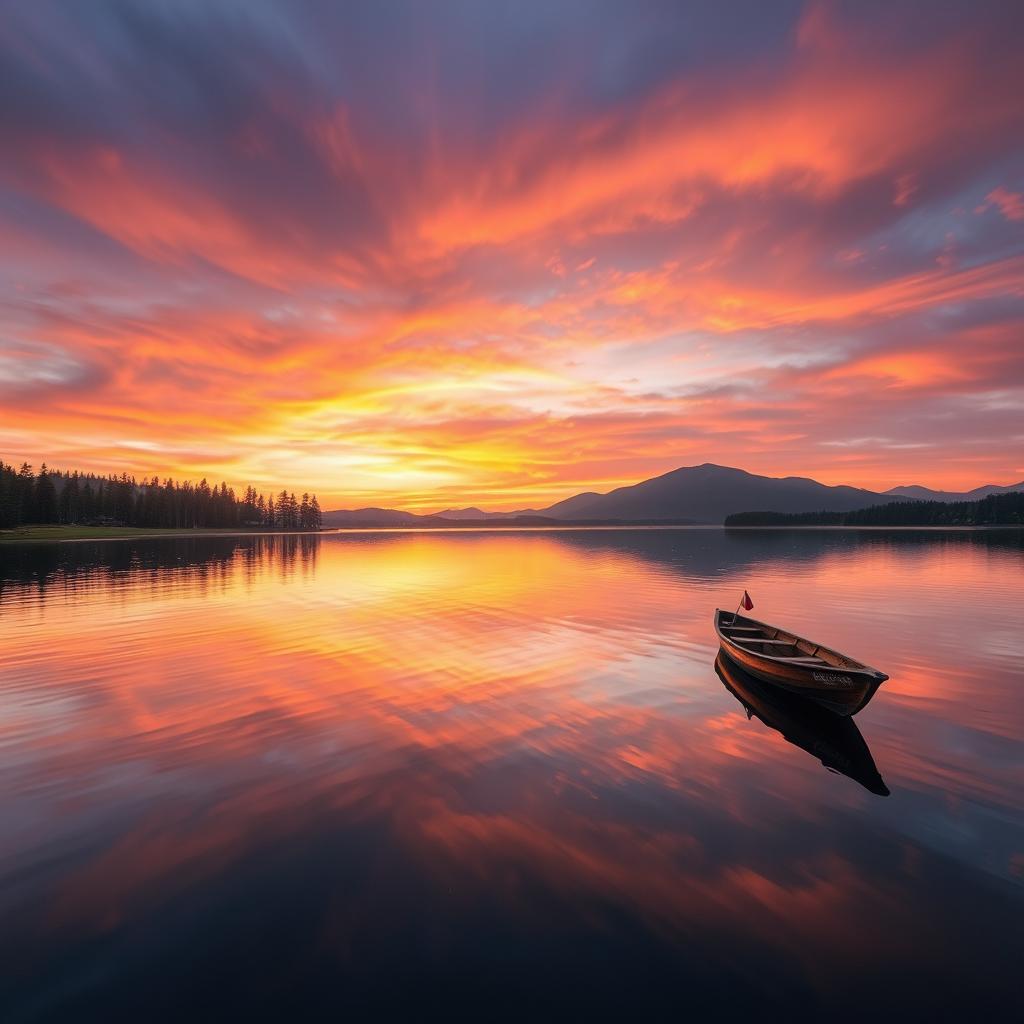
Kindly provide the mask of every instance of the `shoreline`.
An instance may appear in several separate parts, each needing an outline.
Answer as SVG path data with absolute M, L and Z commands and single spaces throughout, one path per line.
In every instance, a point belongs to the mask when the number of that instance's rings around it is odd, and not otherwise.
M 22 543 L 85 543 L 94 541 L 105 542 L 124 540 L 157 539 L 207 538 L 241 536 L 319 536 L 322 531 L 300 530 L 247 530 L 239 528 L 198 528 L 194 529 L 162 528 L 32 526 L 0 531 L 0 545 Z
M 231 528 L 165 529 L 113 527 L 26 527 L 0 532 L 0 545 L 42 543 L 77 543 L 164 539 L 301 536 L 312 537 L 354 534 L 395 533 L 546 533 L 551 532 L 692 531 L 793 532 L 851 531 L 860 532 L 961 532 L 1024 530 L 1021 524 L 943 525 L 828 525 L 726 526 L 722 524 L 655 524 L 649 523 L 587 524 L 577 523 L 562 525 L 525 525 L 401 526 L 360 526 L 327 528 L 319 531 L 301 530 L 259 530 Z
M 880 525 L 855 524 L 809 525 L 733 525 L 727 526 L 723 524 L 722 529 L 733 531 L 839 531 L 924 531 L 934 532 L 1001 530 L 1024 530 L 1024 524 L 985 524 L 963 525 Z
M 607 524 L 576 524 L 560 526 L 535 525 L 513 526 L 471 526 L 449 527 L 393 526 L 325 528 L 320 534 L 373 533 L 385 532 L 418 533 L 488 532 L 544 532 L 619 531 L 706 531 L 710 530 L 763 532 L 768 531 L 846 531 L 955 532 L 997 530 L 1024 530 L 1024 524 L 998 524 L 932 526 L 830 525 L 784 526 L 726 526 L 722 524 Z

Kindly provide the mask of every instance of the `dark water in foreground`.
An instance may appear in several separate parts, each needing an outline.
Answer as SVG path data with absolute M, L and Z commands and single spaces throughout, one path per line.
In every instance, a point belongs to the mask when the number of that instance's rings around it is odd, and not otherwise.
M 0 1019 L 5 1021 L 421 1018 L 426 1015 L 637 1018 L 974 1019 L 1019 1008 L 1024 916 L 1024 545 L 1019 534 L 675 531 L 377 534 L 0 547 Z M 851 732 L 836 732 L 746 692 L 754 717 L 716 674 L 712 608 L 733 606 L 747 587 L 759 614 L 862 658 L 892 675 Z M 867 763 L 892 794 L 874 795 Z

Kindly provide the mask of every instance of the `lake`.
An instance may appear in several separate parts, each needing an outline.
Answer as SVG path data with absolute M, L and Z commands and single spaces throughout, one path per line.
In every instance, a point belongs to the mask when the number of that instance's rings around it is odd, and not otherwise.
M 1024 916 L 1024 540 L 1019 532 L 670 530 L 357 533 L 0 546 L 0 1019 L 10 1021 L 294 1019 L 445 1016 L 694 1019 L 782 1015 L 810 1019 L 974 1019 L 1019 1008 Z M 760 616 L 848 652 L 891 675 L 869 706 L 840 731 L 728 688 L 715 669 L 714 607 L 733 609 L 746 588 Z

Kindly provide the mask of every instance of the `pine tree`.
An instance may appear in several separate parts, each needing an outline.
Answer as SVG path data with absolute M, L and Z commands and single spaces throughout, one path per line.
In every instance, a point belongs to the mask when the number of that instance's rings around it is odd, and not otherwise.
M 88 523 L 97 517 L 97 510 L 96 495 L 91 480 L 87 478 L 82 488 L 80 507 L 80 521 L 84 523 Z
M 64 524 L 72 524 L 78 522 L 80 515 L 80 497 L 79 474 L 77 471 L 67 477 L 60 495 L 59 504 L 59 521 Z
M 35 500 L 34 475 L 29 464 L 23 462 L 18 472 L 16 482 L 16 489 L 17 523 L 34 522 L 35 510 Z
M 41 467 L 39 475 L 36 480 L 34 498 L 34 517 L 36 522 L 43 523 L 55 523 L 57 518 L 57 505 L 56 490 L 51 475 L 48 471 L 45 461 Z
M 19 477 L 13 466 L 0 463 L 0 527 L 6 528 L 21 525 L 21 501 Z

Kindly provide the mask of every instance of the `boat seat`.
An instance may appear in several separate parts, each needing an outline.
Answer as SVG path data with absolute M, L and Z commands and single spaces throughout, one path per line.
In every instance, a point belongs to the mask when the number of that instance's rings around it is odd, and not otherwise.
M 736 639 L 741 639 L 744 643 L 754 643 L 778 645 L 793 646 L 794 642 L 793 641 L 773 639 L 766 639 L 750 637 L 745 637 Z
M 723 625 L 723 628 L 726 629 L 738 632 L 742 631 L 745 632 L 762 632 L 761 627 L 749 627 L 741 626 Z

